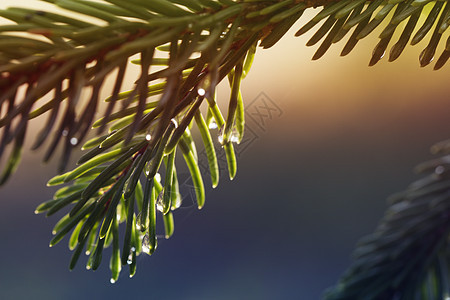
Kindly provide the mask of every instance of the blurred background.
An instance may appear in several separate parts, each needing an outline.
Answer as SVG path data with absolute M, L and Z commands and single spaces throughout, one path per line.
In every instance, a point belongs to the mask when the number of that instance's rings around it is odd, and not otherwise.
M 0 299 L 117 299 L 123 297 L 138 297 L 156 299 L 319 299 L 324 289 L 333 285 L 349 264 L 351 252 L 358 239 L 374 230 L 386 207 L 386 196 L 403 189 L 417 177 L 411 170 L 417 163 L 431 158 L 429 148 L 433 143 L 449 138 L 450 110 L 449 63 L 441 71 L 432 71 L 432 67 L 420 68 L 417 57 L 428 41 L 408 49 L 395 63 L 389 63 L 384 59 L 374 67 L 367 67 L 371 53 L 377 41 L 375 37 L 362 41 L 348 57 L 339 57 L 343 44 L 335 45 L 320 61 L 310 61 L 315 49 L 304 46 L 311 34 L 294 38 L 295 31 L 310 18 L 304 16 L 276 46 L 267 50 L 258 49 L 253 68 L 242 84 L 247 118 L 246 140 L 238 147 L 238 172 L 234 181 L 230 182 L 223 171 L 220 186 L 214 190 L 207 187 L 207 203 L 201 211 L 187 207 L 175 212 L 175 235 L 169 240 L 161 240 L 153 256 L 142 255 L 138 258 L 137 273 L 133 279 L 128 279 L 128 270 L 123 270 L 118 283 L 109 284 L 109 250 L 97 272 L 85 270 L 86 257 L 82 257 L 74 271 L 67 271 L 71 253 L 67 247 L 67 238 L 53 248 L 48 247 L 52 228 L 59 218 L 34 215 L 34 209 L 38 204 L 51 198 L 55 189 L 45 187 L 46 181 L 56 173 L 56 163 L 42 165 L 43 151 L 26 151 L 18 171 L 7 184 L 0 189 Z M 36 1 L 26 0 L 18 1 L 2 0 L 0 8 L 12 5 L 41 6 Z M 228 100 L 228 90 L 224 87 L 219 90 L 219 99 L 225 107 Z M 37 131 L 45 117 L 34 123 Z M 29 132 L 29 144 L 35 130 Z

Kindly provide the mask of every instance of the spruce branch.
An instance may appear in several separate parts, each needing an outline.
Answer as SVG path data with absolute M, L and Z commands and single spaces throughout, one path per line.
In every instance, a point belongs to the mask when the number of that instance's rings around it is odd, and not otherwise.
M 4 184 L 18 165 L 29 121 L 48 112 L 48 120 L 32 145 L 34 150 L 49 142 L 44 161 L 51 159 L 60 143 L 64 146 L 58 169 L 63 172 L 73 149 L 84 141 L 91 127 L 97 128 L 96 137 L 84 143 L 83 149 L 88 151 L 78 160 L 78 168 L 50 179 L 49 185 L 71 184 L 59 189 L 52 199 L 40 205 L 35 212 L 51 215 L 70 206 L 70 210 L 55 226 L 51 246 L 57 245 L 70 231 L 69 248 L 74 251 L 69 268 L 74 267 L 85 246 L 90 256 L 86 266 L 95 270 L 100 264 L 104 247 L 112 245 L 113 251 L 110 262 L 112 281 L 117 281 L 122 265 L 130 265 L 130 277 L 136 272 L 136 256 L 143 252 L 151 255 L 157 247 L 156 226 L 156 212 L 161 212 L 167 239 L 173 234 L 174 226 L 172 211 L 180 206 L 180 197 L 175 160 L 176 153 L 182 156 L 190 172 L 199 208 L 205 204 L 204 182 L 198 165 L 197 150 L 189 131 L 194 122 L 201 132 L 203 147 L 207 150 L 212 186 L 217 186 L 219 179 L 217 159 L 208 125 L 214 120 L 221 130 L 220 138 L 226 156 L 230 180 L 236 176 L 237 169 L 233 143 L 241 141 L 244 133 L 243 102 L 240 90 L 241 82 L 249 71 L 257 47 L 270 48 L 278 42 L 309 7 L 322 7 L 321 11 L 295 34 L 304 34 L 324 19 L 321 26 L 306 45 L 313 45 L 324 39 L 313 58 L 319 59 L 331 45 L 350 35 L 341 55 L 349 54 L 360 39 L 371 34 L 374 29 L 384 25 L 383 20 L 389 18 L 369 65 L 380 61 L 400 23 L 407 22 L 397 43 L 392 47 L 389 61 L 398 58 L 410 40 L 413 45 L 430 35 L 430 42 L 420 56 L 421 66 L 428 65 L 448 32 L 449 16 L 449 1 L 400 0 L 396 1 L 268 0 L 185 0 L 110 0 L 100 1 L 78 0 L 44 0 L 68 12 L 58 13 L 13 7 L 0 11 L 0 16 L 13 22 L 0 27 L 0 126 L 2 133 L 0 140 L 0 157 L 8 146 L 11 153 L 0 179 Z M 216 86 L 227 76 L 231 89 L 228 111 L 225 118 L 215 102 Z M 113 75 L 114 84 L 102 117 L 94 122 L 95 113 L 98 109 L 100 91 Z M 140 71 L 131 90 L 123 92 L 123 82 L 129 63 L 139 64 Z M 450 50 L 448 40 L 435 65 L 435 69 L 442 68 L 449 58 Z M 81 105 L 80 96 L 84 89 L 91 92 L 87 102 Z M 428 17 L 411 39 L 422 13 Z M 203 102 L 209 107 L 206 121 L 199 109 Z M 51 95 L 49 102 L 37 107 L 37 102 L 45 95 Z M 123 240 L 118 230 L 120 223 L 126 223 Z M 84 20 L 72 16 L 74 12 L 89 17 Z M 165 170 L 165 179 L 161 181 L 160 170 Z

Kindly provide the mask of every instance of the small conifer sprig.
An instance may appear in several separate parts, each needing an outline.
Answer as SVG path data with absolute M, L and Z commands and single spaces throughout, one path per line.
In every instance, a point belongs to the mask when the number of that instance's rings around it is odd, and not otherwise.
M 444 156 L 421 164 L 416 167 L 416 171 L 427 175 L 409 186 L 405 191 L 391 196 L 389 200 L 390 206 L 375 232 L 360 240 L 353 254 L 353 263 L 340 280 L 337 286 L 326 293 L 325 299 L 329 300 L 346 299 L 350 300 L 365 299 L 396 299 L 403 300 L 416 299 L 420 300 L 447 299 L 450 295 L 449 259 L 450 247 L 449 243 L 450 221 L 450 140 L 436 144 L 432 148 L 432 152 Z

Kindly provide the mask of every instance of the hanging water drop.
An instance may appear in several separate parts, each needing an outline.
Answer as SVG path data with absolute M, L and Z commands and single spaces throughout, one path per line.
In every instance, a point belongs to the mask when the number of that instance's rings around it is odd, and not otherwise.
M 230 135 L 228 139 L 229 142 L 235 143 L 239 143 L 239 135 L 235 126 L 233 128 Z M 224 126 L 222 126 L 219 131 L 218 136 L 218 140 L 221 145 L 225 144 L 224 139 Z
M 163 204 L 163 198 L 164 190 L 162 190 L 159 194 L 157 200 L 156 206 L 158 211 L 162 212 L 164 211 Z
M 221 145 L 223 145 L 224 139 L 224 126 L 223 126 L 219 129 L 218 136 L 218 140 Z
M 208 124 L 208 128 L 211 129 L 217 129 L 218 127 L 217 123 L 216 122 L 214 119 L 211 119 L 210 123 Z
M 78 140 L 78 139 L 74 137 L 73 136 L 70 140 L 71 145 L 75 146 L 76 144 L 77 146 Z
M 142 212 L 139 212 L 136 218 L 136 229 L 139 231 L 141 231 L 142 227 L 141 224 Z
M 146 134 L 145 140 L 146 139 L 148 141 L 150 141 L 152 137 L 151 134 Z
M 68 134 L 68 129 L 67 131 L 66 129 L 62 131 L 62 136 L 67 136 Z
M 205 89 L 201 88 L 198 88 L 197 92 L 199 96 L 205 96 L 206 92 Z
M 438 175 L 442 175 L 445 171 L 445 167 L 444 167 L 440 165 L 441 166 L 437 166 L 435 169 L 435 173 Z
M 149 235 L 147 232 L 142 239 L 142 251 L 147 254 L 150 255 L 150 244 Z
M 111 278 L 110 281 L 111 284 L 113 284 L 117 281 L 115 279 Z
M 161 175 L 158 173 L 156 173 L 154 177 L 154 178 L 157 182 L 161 182 Z

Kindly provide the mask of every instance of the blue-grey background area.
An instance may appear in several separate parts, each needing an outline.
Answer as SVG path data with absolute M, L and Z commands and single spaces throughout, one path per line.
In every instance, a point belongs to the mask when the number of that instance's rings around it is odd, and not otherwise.
M 350 59 L 340 57 L 333 51 L 318 62 L 309 62 L 312 52 L 303 52 L 305 40 L 288 39 L 290 44 L 279 44 L 265 55 L 257 56 L 254 68 L 244 83 L 243 95 L 246 103 L 251 103 L 263 91 L 283 113 L 266 118 L 262 129 L 248 116 L 247 125 L 258 137 L 243 151 L 239 152 L 237 177 L 231 183 L 224 175 L 217 189 L 207 188 L 206 206 L 200 211 L 192 208 L 181 209 L 175 213 L 175 235 L 169 240 L 160 240 L 157 250 L 152 257 L 142 255 L 138 258 L 137 273 L 133 279 L 128 279 L 128 270 L 124 270 L 117 284 L 109 284 L 109 250 L 104 255 L 104 261 L 97 272 L 85 271 L 86 256 L 82 257 L 74 272 L 67 269 L 71 254 L 67 247 L 67 238 L 53 248 L 48 247 L 52 227 L 59 218 L 33 214 L 34 208 L 40 203 L 51 198 L 54 189 L 45 187 L 47 180 L 55 174 L 55 163 L 44 167 L 40 162 L 44 154 L 27 152 L 18 171 L 0 192 L 0 299 L 148 299 L 319 299 L 324 289 L 334 284 L 350 262 L 350 254 L 357 240 L 374 229 L 382 216 L 388 195 L 401 190 L 418 177 L 411 172 L 415 164 L 431 158 L 429 147 L 434 143 L 450 137 L 449 127 L 450 103 L 448 80 L 450 74 L 448 66 L 439 72 L 417 68 L 417 53 L 392 64 L 382 63 L 372 68 L 366 66 L 374 42 Z M 227 92 L 225 88 L 220 94 L 223 105 L 227 100 Z

